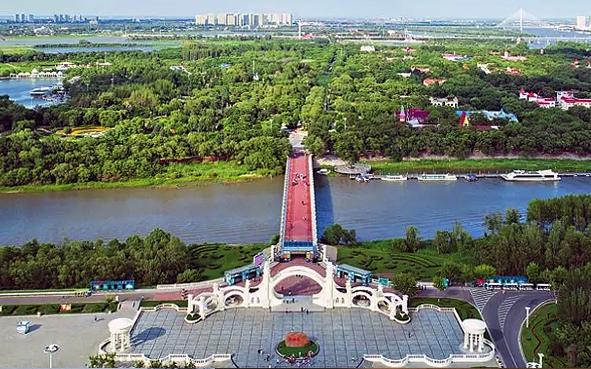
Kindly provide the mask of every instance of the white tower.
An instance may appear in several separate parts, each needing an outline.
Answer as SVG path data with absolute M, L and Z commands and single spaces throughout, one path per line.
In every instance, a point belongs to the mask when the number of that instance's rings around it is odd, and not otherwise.
M 301 30 L 301 21 L 298 20 L 298 38 L 300 41 L 302 37 Z

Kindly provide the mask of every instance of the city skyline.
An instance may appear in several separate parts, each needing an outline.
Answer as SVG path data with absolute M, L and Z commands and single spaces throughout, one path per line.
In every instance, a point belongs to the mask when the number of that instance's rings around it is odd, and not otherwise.
M 518 2 L 507 0 L 497 0 L 494 8 L 467 0 L 425 0 L 421 2 L 412 2 L 377 0 L 368 0 L 362 3 L 350 1 L 326 0 L 319 1 L 307 0 L 277 2 L 272 0 L 227 0 L 215 3 L 203 1 L 178 0 L 172 8 L 168 2 L 161 0 L 128 0 L 124 2 L 112 0 L 105 0 L 99 3 L 86 2 L 82 3 L 71 0 L 57 0 L 49 3 L 36 0 L 23 0 L 17 3 L 5 4 L 0 15 L 5 17 L 19 13 L 34 14 L 43 16 L 58 13 L 87 14 L 105 17 L 173 17 L 192 18 L 197 14 L 232 12 L 237 13 L 247 12 L 256 13 L 293 13 L 295 17 L 320 18 L 396 18 L 400 17 L 417 18 L 450 18 L 454 19 L 471 18 L 476 19 L 489 18 L 505 18 L 514 13 L 521 7 L 541 18 L 574 18 L 578 15 L 589 15 L 591 11 L 591 4 L 583 0 L 574 0 L 556 7 L 554 2 L 548 1 L 525 0 Z

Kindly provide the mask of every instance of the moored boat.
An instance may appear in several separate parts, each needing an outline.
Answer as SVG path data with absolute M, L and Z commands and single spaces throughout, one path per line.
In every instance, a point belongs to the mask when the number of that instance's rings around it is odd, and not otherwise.
M 464 179 L 469 182 L 476 182 L 478 180 L 476 175 L 471 173 L 464 176 Z
M 354 179 L 358 182 L 362 183 L 366 183 L 370 182 L 370 179 L 368 175 L 359 175 Z
M 51 87 L 42 87 L 40 88 L 36 88 L 30 91 L 30 95 L 33 96 L 43 96 L 49 93 L 51 89 Z
M 500 175 L 504 180 L 509 181 L 527 182 L 532 181 L 557 181 L 561 180 L 557 173 L 550 170 L 530 171 L 518 170 L 514 170 L 513 172 Z
M 407 176 L 399 175 L 386 175 L 381 177 L 381 180 L 385 181 L 398 182 L 403 181 L 407 181 L 408 179 L 408 177 Z
M 424 174 L 418 176 L 418 180 L 422 182 L 425 181 L 456 181 L 457 179 L 458 178 L 454 175 L 448 174 Z

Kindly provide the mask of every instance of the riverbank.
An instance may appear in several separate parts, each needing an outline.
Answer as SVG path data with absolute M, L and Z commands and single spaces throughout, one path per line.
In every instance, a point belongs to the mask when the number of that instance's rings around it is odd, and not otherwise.
M 580 159 L 546 158 L 523 159 L 503 158 L 489 158 L 484 159 L 468 159 L 464 160 L 436 159 L 405 160 L 401 162 L 394 162 L 386 160 L 372 161 L 363 161 L 370 165 L 377 174 L 425 173 L 499 173 L 510 172 L 517 169 L 526 170 L 540 170 L 551 169 L 557 172 L 591 172 L 591 158 Z
M 125 188 L 148 187 L 183 187 L 198 186 L 213 183 L 233 183 L 265 178 L 271 174 L 263 171 L 249 171 L 244 166 L 232 161 L 227 162 L 223 161 L 215 162 L 191 163 L 177 163 L 169 164 L 167 168 L 167 172 L 152 178 L 131 179 L 126 181 L 110 182 L 83 182 L 67 184 L 32 185 L 9 187 L 0 187 L 0 193 L 11 193 L 34 192 L 78 190 L 93 189 Z

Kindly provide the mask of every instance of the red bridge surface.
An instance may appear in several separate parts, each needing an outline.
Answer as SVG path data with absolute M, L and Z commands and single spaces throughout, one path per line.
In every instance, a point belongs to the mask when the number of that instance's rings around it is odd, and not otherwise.
M 314 189 L 310 185 L 310 178 L 308 178 L 310 172 L 308 156 L 302 153 L 294 153 L 289 157 L 290 164 L 288 176 L 289 176 L 289 188 L 287 194 L 285 221 L 285 230 L 284 241 L 313 241 L 313 231 L 311 199 L 311 193 Z

